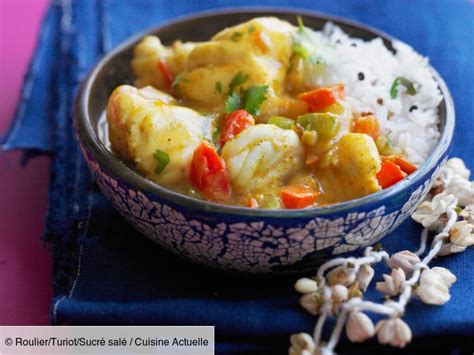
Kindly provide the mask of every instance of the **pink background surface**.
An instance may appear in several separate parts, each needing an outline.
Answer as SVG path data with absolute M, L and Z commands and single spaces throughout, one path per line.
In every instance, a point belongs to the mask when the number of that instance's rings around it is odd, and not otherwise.
M 25 168 L 20 165 L 21 152 L 0 152 L 0 305 L 0 325 L 35 325 L 48 323 L 48 311 L 51 294 L 51 259 L 49 253 L 40 240 L 47 206 L 47 197 L 49 177 L 49 158 L 43 157 L 32 159 Z M 48 0 L 0 0 L 0 136 L 5 134 L 11 123 L 19 96 L 23 77 L 26 72 L 30 58 L 35 48 L 37 35 L 41 21 L 48 4 Z

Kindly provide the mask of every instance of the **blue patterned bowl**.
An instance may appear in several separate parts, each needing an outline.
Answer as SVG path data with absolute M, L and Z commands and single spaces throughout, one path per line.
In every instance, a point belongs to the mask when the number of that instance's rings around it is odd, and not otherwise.
M 375 243 L 399 226 L 413 212 L 415 207 L 426 195 L 449 151 L 454 127 L 454 110 L 450 94 L 444 82 L 433 68 L 432 72 L 445 99 L 439 105 L 441 138 L 438 144 L 424 164 L 415 172 L 398 184 L 377 193 L 358 199 L 321 208 L 298 210 L 259 210 L 221 205 L 191 198 L 163 188 L 146 179 L 114 157 L 98 138 L 98 121 L 106 106 L 108 96 L 116 86 L 133 81 L 129 62 L 135 45 L 144 34 L 157 34 L 165 44 L 177 38 L 187 40 L 203 40 L 222 28 L 262 15 L 276 16 L 294 23 L 296 15 L 302 15 L 305 24 L 318 30 L 328 21 L 334 22 L 351 36 L 366 39 L 381 37 L 389 48 L 392 38 L 371 28 L 342 19 L 300 10 L 278 9 L 235 9 L 202 13 L 174 21 L 133 38 L 119 46 L 100 61 L 84 81 L 77 97 L 75 120 L 78 138 L 87 163 L 97 183 L 118 211 L 139 231 L 166 248 L 180 255 L 200 263 L 224 269 L 252 272 L 282 272 L 303 271 L 319 264 L 332 256 L 353 251 Z

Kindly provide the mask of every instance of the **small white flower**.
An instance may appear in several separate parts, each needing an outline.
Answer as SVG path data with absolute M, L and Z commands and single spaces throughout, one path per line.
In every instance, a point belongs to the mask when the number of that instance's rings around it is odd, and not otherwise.
M 363 313 L 359 311 L 352 311 L 349 315 L 346 325 L 346 334 L 348 338 L 351 342 L 362 342 L 372 337 L 375 333 L 375 329 L 373 323 L 369 317 Z
M 395 296 L 402 292 L 403 285 L 406 280 L 406 276 L 404 272 L 401 268 L 393 269 L 390 275 L 383 274 L 384 281 L 378 282 L 376 284 L 376 289 L 380 292 L 384 293 L 386 295 L 391 296 Z
M 459 214 L 459 216 L 463 217 L 466 220 L 471 223 L 474 223 L 474 204 L 470 204 L 466 206 L 465 207 Z
M 435 267 L 431 269 L 424 270 L 421 274 L 419 285 L 416 291 L 421 300 L 425 303 L 433 305 L 442 305 L 449 301 L 450 297 L 449 289 L 456 280 L 456 277 L 447 269 L 439 267 Z
M 434 267 L 430 269 L 430 270 L 436 273 L 440 277 L 442 281 L 447 287 L 451 287 L 456 281 L 457 280 L 456 276 L 447 269 L 442 267 Z
M 307 278 L 302 278 L 298 280 L 297 281 L 294 287 L 297 292 L 304 294 L 316 292 L 318 290 L 318 286 L 317 282 L 311 279 Z
M 393 346 L 402 348 L 411 341 L 412 337 L 412 333 L 410 328 L 404 321 L 399 318 L 392 319 L 382 320 L 377 323 L 375 330 L 377 334 L 377 338 L 380 344 L 389 344 Z
M 449 168 L 453 173 L 454 174 L 464 178 L 465 179 L 469 179 L 470 174 L 470 170 L 466 167 L 463 160 L 459 158 L 454 157 L 454 158 L 449 159 L 446 164 L 445 167 Z
M 446 211 L 455 208 L 458 201 L 457 197 L 451 194 L 447 194 L 445 192 L 438 194 L 430 201 L 426 201 L 419 205 L 413 214 L 412 217 L 415 221 L 421 224 L 425 227 L 429 227 L 433 226 Z
M 313 339 L 309 334 L 305 333 L 299 333 L 291 335 L 290 340 L 291 345 L 289 349 L 289 355 L 313 355 L 315 349 L 315 345 Z
M 414 270 L 414 265 L 421 261 L 419 256 L 408 250 L 404 250 L 396 253 L 391 256 L 389 263 L 392 269 L 400 268 L 404 271 L 406 275 L 411 275 Z
M 300 304 L 304 309 L 310 313 L 310 314 L 315 315 L 319 314 L 320 307 L 322 303 L 321 297 L 318 293 L 314 292 L 316 293 L 312 293 L 304 294 L 300 299 Z
M 466 247 L 461 247 L 448 242 L 448 243 L 443 244 L 439 252 L 438 253 L 439 256 L 444 256 L 465 251 Z
M 339 303 L 343 302 L 347 300 L 349 296 L 349 293 L 348 288 L 342 285 L 338 284 L 330 287 L 332 299 L 334 303 Z
M 345 286 L 349 286 L 350 285 L 354 282 L 356 277 L 354 273 L 351 273 L 347 272 L 343 266 L 338 266 L 330 271 L 327 275 L 327 280 L 329 285 L 332 286 L 337 284 L 341 284 Z
M 361 265 L 356 275 L 356 280 L 358 281 L 360 289 L 365 292 L 367 288 L 374 276 L 374 270 L 371 266 L 367 264 L 362 264 L 364 265 Z
M 449 236 L 450 242 L 457 246 L 466 248 L 474 244 L 474 236 L 473 229 L 474 225 L 469 223 L 466 221 L 459 221 L 455 222 L 449 232 Z
M 438 254 L 441 256 L 449 255 L 450 254 L 463 252 L 468 247 L 474 244 L 474 232 L 473 234 L 474 225 L 465 221 L 459 221 L 455 223 L 449 232 L 449 242 L 443 244 Z
M 463 206 L 471 204 L 474 204 L 474 186 L 472 182 L 458 175 L 454 175 L 445 188 L 446 193 L 452 194 L 458 197 L 458 203 Z

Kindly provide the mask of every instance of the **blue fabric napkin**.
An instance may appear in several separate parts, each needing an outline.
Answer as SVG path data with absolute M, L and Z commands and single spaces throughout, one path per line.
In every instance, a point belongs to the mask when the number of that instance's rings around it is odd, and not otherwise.
M 290 333 L 304 331 L 311 332 L 315 319 L 298 308 L 298 295 L 291 289 L 296 277 L 258 277 L 239 274 L 226 274 L 197 266 L 167 253 L 138 233 L 121 218 L 91 180 L 74 138 L 71 116 L 72 101 L 79 82 L 100 56 L 131 35 L 169 19 L 200 10 L 241 5 L 254 5 L 253 1 L 236 0 L 180 1 L 167 0 L 115 1 L 85 1 L 52 2 L 43 24 L 38 46 L 24 85 L 22 97 L 12 129 L 4 142 L 4 149 L 25 148 L 53 153 L 49 209 L 46 222 L 45 237 L 51 247 L 54 259 L 54 295 L 51 308 L 51 323 L 56 324 L 108 324 L 215 325 L 218 353 L 286 353 Z M 378 1 L 310 0 L 276 1 L 260 0 L 259 5 L 281 5 L 321 11 L 354 19 L 381 29 L 410 44 L 419 52 L 430 57 L 432 63 L 446 81 L 452 92 L 457 110 L 457 119 L 453 155 L 462 157 L 474 169 L 472 121 L 474 90 L 474 3 L 466 1 Z M 459 279 L 452 289 L 452 300 L 443 307 L 432 307 L 416 302 L 410 305 L 405 318 L 417 339 L 407 350 L 415 353 L 428 348 L 439 353 L 451 343 L 463 341 L 474 336 L 474 279 L 472 263 L 474 251 L 469 250 L 461 254 L 437 260 L 437 264 L 450 268 Z M 388 251 L 418 248 L 420 227 L 409 221 L 382 241 Z M 373 342 L 362 346 L 342 345 L 343 350 L 365 353 L 378 353 L 381 349 Z

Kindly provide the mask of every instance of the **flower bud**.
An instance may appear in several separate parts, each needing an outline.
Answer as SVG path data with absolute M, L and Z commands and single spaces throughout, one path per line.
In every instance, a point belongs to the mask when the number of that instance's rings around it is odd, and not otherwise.
M 399 318 L 392 319 L 382 320 L 377 323 L 375 330 L 377 334 L 377 338 L 380 344 L 390 344 L 390 345 L 402 348 L 411 341 L 412 337 L 412 333 L 408 325 L 404 321 Z
M 311 279 L 307 278 L 302 278 L 298 280 L 297 281 L 294 287 L 297 292 L 304 294 L 316 292 L 318 288 L 317 282 Z
M 380 292 L 384 293 L 386 295 L 391 296 L 395 296 L 402 292 L 403 285 L 406 280 L 405 272 L 400 268 L 396 269 L 392 269 L 391 275 L 384 274 L 383 277 L 385 281 L 376 283 L 376 289 Z
M 430 270 L 436 273 L 447 287 L 451 287 L 456 281 L 457 280 L 456 276 L 447 269 L 442 267 L 434 267 Z
M 313 339 L 309 334 L 305 333 L 299 333 L 291 335 L 290 340 L 291 345 L 289 351 L 289 355 L 312 355 L 315 349 L 315 345 Z
M 356 278 L 359 284 L 361 290 L 365 292 L 367 288 L 374 276 L 374 270 L 371 266 L 367 264 L 362 264 L 364 265 L 361 265 L 356 275 Z
M 348 286 L 354 282 L 355 278 L 355 274 L 353 273 L 348 273 L 343 266 L 339 266 L 331 270 L 327 275 L 328 286 L 333 286 L 337 284 L 342 284 L 340 285 Z
M 348 289 L 345 286 L 337 284 L 339 285 L 330 286 L 332 299 L 334 303 L 340 303 L 345 301 L 348 299 L 349 293 Z
M 471 223 L 474 223 L 474 204 L 470 204 L 466 206 L 465 207 L 459 214 L 459 216 L 463 217 L 466 220 Z
M 455 157 L 448 160 L 446 164 L 446 167 L 452 170 L 452 172 L 456 175 L 463 177 L 464 179 L 468 179 L 470 175 L 470 170 L 466 168 L 466 167 L 462 159 L 458 158 Z
M 459 221 L 454 223 L 449 232 L 449 238 L 451 243 L 459 247 L 464 248 L 474 245 L 474 239 L 473 228 L 474 226 L 466 221 Z
M 438 227 L 437 223 L 440 218 L 449 210 L 455 207 L 457 203 L 458 198 L 452 194 L 448 194 L 445 192 L 435 195 L 431 201 L 425 201 L 417 207 L 415 211 L 412 215 L 412 219 L 421 224 L 426 228 L 434 228 L 434 226 Z
M 369 317 L 363 313 L 358 311 L 352 311 L 349 315 L 346 325 L 346 332 L 348 339 L 352 342 L 362 342 L 372 337 L 375 333 L 375 331 L 373 323 Z
M 304 294 L 300 299 L 300 305 L 307 311 L 311 314 L 316 316 L 319 312 L 321 304 L 321 298 L 319 294 L 317 293 L 307 293 L 309 294 Z
M 449 270 L 439 267 L 435 267 L 435 268 L 424 270 L 421 275 L 418 287 L 416 291 L 421 300 L 425 303 L 433 305 L 440 305 L 444 304 L 450 300 L 449 287 L 455 282 L 456 278 Z
M 418 255 L 415 254 L 408 250 L 404 250 L 396 253 L 391 256 L 389 263 L 392 269 L 400 268 L 404 271 L 406 275 L 411 275 L 414 270 L 414 265 L 421 261 Z

